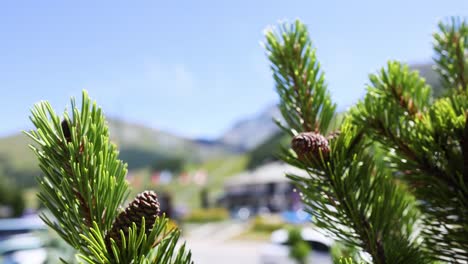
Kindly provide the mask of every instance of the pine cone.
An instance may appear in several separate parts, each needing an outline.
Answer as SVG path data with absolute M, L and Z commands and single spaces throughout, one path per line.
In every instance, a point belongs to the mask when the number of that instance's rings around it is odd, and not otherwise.
M 325 159 L 328 158 L 329 152 L 330 154 L 330 149 L 327 138 L 322 135 L 318 133 L 312 132 L 304 132 L 294 137 L 291 144 L 293 149 L 296 153 L 298 155 L 299 159 L 304 161 L 311 160 L 316 160 L 314 159 L 320 160 L 320 151 Z
M 62 130 L 65 138 L 67 142 L 71 142 L 71 134 L 69 126 L 67 120 L 64 119 L 61 123 Z
M 127 238 L 128 235 L 128 229 L 132 226 L 132 222 L 136 224 L 137 228 L 140 228 L 142 224 L 142 218 L 145 217 L 145 230 L 146 234 L 150 233 L 152 229 L 156 219 L 160 212 L 160 205 L 156 193 L 152 191 L 145 191 L 142 193 L 138 194 L 136 198 L 126 207 L 124 211 L 119 214 L 116 218 L 113 224 L 111 229 L 107 232 L 105 240 L 109 250 L 111 249 L 111 237 L 120 247 L 121 239 L 120 230 L 122 230 Z

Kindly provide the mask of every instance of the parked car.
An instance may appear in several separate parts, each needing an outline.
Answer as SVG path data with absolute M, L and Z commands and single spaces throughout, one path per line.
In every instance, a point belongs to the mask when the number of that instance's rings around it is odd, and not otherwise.
M 39 238 L 32 234 L 21 234 L 17 235 L 11 236 L 4 240 L 0 241 L 0 262 L 6 264 L 40 264 L 45 263 L 47 256 L 47 252 L 42 242 Z
M 47 230 L 47 227 L 37 214 L 24 217 L 20 218 L 8 218 L 0 219 L 0 241 L 9 237 L 13 235 L 25 234 L 29 233 L 33 231 Z
M 41 264 L 46 261 L 47 251 L 42 240 L 37 236 L 39 232 L 46 231 L 47 227 L 38 215 L 34 214 L 18 218 L 0 219 L 0 263 L 7 264 Z
M 288 244 L 288 240 L 289 232 L 283 228 L 279 230 L 275 231 L 271 234 L 270 242 L 261 248 L 260 255 L 260 262 L 263 264 L 295 264 L 296 262 L 289 257 L 290 247 Z M 301 231 L 301 235 L 304 241 L 308 243 L 312 250 L 308 258 L 310 263 L 317 264 L 329 264 L 333 263 L 332 258 L 329 252 L 330 248 L 333 243 L 332 239 L 328 238 L 313 228 L 303 228 Z

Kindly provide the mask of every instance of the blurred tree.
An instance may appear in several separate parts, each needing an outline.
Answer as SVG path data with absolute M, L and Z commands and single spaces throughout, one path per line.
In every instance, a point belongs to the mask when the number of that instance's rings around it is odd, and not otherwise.
M 14 165 L 12 159 L 15 158 L 21 158 L 16 156 L 7 158 L 5 154 L 0 154 L 0 174 L 1 174 L 10 181 L 17 187 L 21 188 L 25 188 L 29 187 L 36 186 L 35 178 L 41 171 L 36 167 L 31 167 L 30 163 L 21 164 L 25 166 Z M 13 145 L 8 148 L 15 148 L 15 146 Z M 25 139 L 23 143 L 28 144 L 26 140 Z M 38 166 L 35 163 L 34 166 Z
M 136 147 L 125 147 L 121 149 L 119 157 L 124 160 L 129 164 L 128 167 L 129 171 L 145 168 L 150 168 L 155 160 L 159 160 L 166 159 L 165 155 L 159 153 L 155 150 L 152 151 Z
M 206 187 L 202 187 L 200 191 L 200 194 L 201 208 L 209 208 L 210 206 L 209 199 L 208 188 Z
M 179 173 L 183 170 L 185 163 L 183 158 L 175 157 L 171 157 L 173 158 L 164 158 L 156 160 L 153 164 L 151 168 L 155 171 L 160 171 L 167 170 L 175 174 Z
M 281 152 L 281 147 L 289 145 L 290 138 L 287 134 L 281 131 L 276 133 L 248 153 L 249 159 L 247 166 L 248 169 L 253 169 L 266 163 L 273 161 L 279 160 L 279 155 Z
M 13 217 L 19 217 L 23 214 L 25 207 L 25 201 L 23 192 L 19 189 L 16 189 L 13 196 L 11 197 L 13 198 L 11 201 L 11 206 L 13 214 Z
M 11 209 L 11 217 L 18 217 L 22 215 L 25 208 L 25 202 L 22 190 L 16 186 L 13 182 L 0 174 L 0 205 L 6 206 Z
M 283 157 L 285 161 L 306 171 L 309 176 L 287 175 L 301 191 L 303 200 L 317 225 L 336 240 L 352 248 L 357 248 L 364 253 L 358 262 L 387 263 L 403 263 L 468 262 L 468 25 L 462 19 L 454 18 L 439 25 L 439 30 L 434 35 L 435 60 L 442 87 L 446 90 L 438 100 L 431 97 L 431 88 L 419 74 L 402 63 L 391 61 L 377 73 L 371 75 L 365 98 L 352 108 L 341 123 L 338 131 L 332 133 L 330 128 L 336 107 L 332 100 L 306 26 L 299 21 L 283 24 L 267 31 L 265 45 L 280 99 L 279 107 L 286 123 L 277 122 L 282 129 L 292 137 L 291 149 L 284 151 Z M 354 258 L 346 258 L 342 263 L 352 263 Z

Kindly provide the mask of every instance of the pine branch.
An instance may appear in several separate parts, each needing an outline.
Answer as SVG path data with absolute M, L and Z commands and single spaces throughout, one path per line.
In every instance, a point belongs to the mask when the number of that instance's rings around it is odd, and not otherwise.
M 412 232 L 402 230 L 411 230 L 417 215 L 414 209 L 414 204 L 401 189 L 396 187 L 390 180 L 384 169 L 375 164 L 366 149 L 364 139 L 361 131 L 357 130 L 348 124 L 343 124 L 342 132 L 331 145 L 331 152 L 328 160 L 313 159 L 303 160 L 304 167 L 310 174 L 310 179 L 293 175 L 288 176 L 296 183 L 303 194 L 317 225 L 333 233 L 333 236 L 349 245 L 359 247 L 369 253 L 375 263 L 396 263 L 395 259 L 405 259 L 414 263 L 424 263 L 424 254 L 417 251 L 417 245 L 409 238 Z M 308 168 L 319 168 L 322 173 L 318 174 Z M 289 156 L 286 160 L 295 160 L 295 156 Z M 393 226 L 393 230 L 387 226 Z M 406 209 L 406 214 L 402 212 Z M 395 233 L 395 229 L 400 231 Z M 314 151 L 311 149 L 312 156 Z
M 466 91 L 468 88 L 468 61 L 467 57 L 468 49 L 468 26 L 465 21 L 460 18 L 452 17 L 450 21 L 445 23 L 439 23 L 439 32 L 434 34 L 434 49 L 436 53 L 434 59 L 437 65 L 436 69 L 442 77 L 444 87 L 450 90 L 454 89 L 460 92 Z
M 413 201 L 403 189 L 396 186 L 385 168 L 375 163 L 370 152 L 370 142 L 363 137 L 363 132 L 355 127 L 349 118 L 342 125 L 339 133 L 333 133 L 328 136 L 323 136 L 329 124 L 328 116 L 333 115 L 335 107 L 331 102 L 324 81 L 323 75 L 316 81 L 315 77 L 305 84 L 300 78 L 305 65 L 313 65 L 316 74 L 319 68 L 314 52 L 310 52 L 311 46 L 307 31 L 301 23 L 297 21 L 294 25 L 282 25 L 278 32 L 271 31 L 267 33 L 267 49 L 280 99 L 280 108 L 288 126 L 284 126 L 290 134 L 297 135 L 293 138 L 292 147 L 295 153 L 284 152 L 284 161 L 308 171 L 309 177 L 287 175 L 299 188 L 310 213 L 314 215 L 315 223 L 337 239 L 349 245 L 358 247 L 370 254 L 374 263 L 425 263 L 426 259 L 424 252 L 420 251 L 416 242 L 411 239 L 413 226 L 417 216 Z M 428 104 L 424 97 L 428 97 L 430 91 L 421 83 L 415 88 L 423 96 L 417 100 L 399 103 L 415 112 L 425 108 Z M 415 80 L 415 75 L 409 75 L 405 79 Z M 400 98 L 408 98 L 407 94 L 399 93 Z M 304 49 L 309 52 L 297 52 Z
M 326 132 L 335 113 L 336 105 L 332 104 L 329 92 L 326 87 L 324 74 L 316 58 L 316 52 L 308 35 L 306 26 L 298 20 L 293 24 L 285 24 L 281 25 L 279 31 L 269 30 L 266 33 L 266 42 L 265 47 L 268 53 L 268 56 L 272 63 L 271 67 L 276 84 L 276 88 L 281 100 L 279 107 L 285 120 L 295 131 Z
M 427 175 L 431 175 L 444 182 L 448 186 L 456 186 L 456 183 L 452 182 L 451 177 L 446 174 L 443 170 L 433 164 L 430 160 L 430 153 L 422 153 L 415 150 L 408 146 L 405 140 L 401 138 L 401 135 L 397 136 L 395 132 L 391 130 L 380 120 L 374 120 L 369 117 L 367 120 L 367 125 L 373 130 L 376 135 L 375 140 L 379 141 L 384 144 L 386 148 L 391 152 L 393 148 L 398 151 L 398 155 L 394 157 L 400 161 L 402 156 L 406 161 L 410 161 L 414 162 L 416 168 L 406 169 L 408 175 L 416 171 L 421 171 Z M 410 185 L 416 186 L 419 184 L 413 183 Z
M 427 251 L 433 252 L 434 256 L 444 261 L 451 259 L 467 259 L 467 241 L 460 238 L 468 235 L 468 230 L 466 224 L 468 217 L 467 210 L 467 198 L 468 194 L 466 184 L 468 178 L 464 178 L 463 137 L 466 120 L 466 111 L 468 104 L 464 90 L 454 94 L 449 98 L 440 99 L 431 105 L 423 79 L 408 71 L 407 67 L 402 67 L 397 63 L 389 63 L 388 69 L 383 69 L 379 75 L 372 75 L 368 93 L 364 101 L 351 111 L 357 125 L 368 127 L 367 134 L 380 143 L 387 152 L 386 158 L 395 172 L 412 187 L 412 191 L 421 202 L 420 207 L 424 213 L 425 228 L 423 232 Z M 399 94 L 407 94 L 407 102 L 415 102 L 424 107 L 417 107 L 417 113 L 408 108 L 408 104 L 403 103 Z M 411 75 L 415 78 L 404 78 Z
M 107 233 L 105 239 L 106 245 L 111 249 L 111 238 L 115 241 L 120 248 L 122 241 L 120 235 L 120 231 L 124 232 L 124 237 L 128 237 L 128 230 L 134 223 L 138 226 L 145 226 L 145 230 L 147 234 L 150 232 L 160 211 L 160 207 L 159 202 L 155 193 L 150 191 L 145 191 L 145 192 L 138 194 L 136 198 L 117 216 L 111 228 Z M 145 224 L 143 224 L 142 219 L 145 219 Z
M 31 146 L 39 161 L 39 165 L 44 175 L 38 178 L 40 192 L 38 196 L 54 217 L 53 221 L 45 214 L 40 217 L 69 244 L 79 251 L 78 258 L 87 263 L 130 263 L 187 264 L 192 263 L 190 252 L 183 246 L 179 249 L 175 249 L 180 233 L 177 229 L 168 229 L 168 220 L 159 216 L 159 204 L 156 194 L 148 191 L 138 195 L 125 211 L 119 214 L 119 207 L 124 201 L 128 193 L 128 185 L 125 179 L 126 171 L 126 164 L 119 160 L 116 147 L 110 142 L 108 130 L 102 110 L 92 103 L 86 92 L 83 92 L 81 110 L 77 108 L 73 98 L 71 102 L 72 118 L 65 112 L 62 119 L 56 114 L 48 102 L 42 102 L 33 106 L 31 120 L 37 129 L 27 133 L 37 145 Z

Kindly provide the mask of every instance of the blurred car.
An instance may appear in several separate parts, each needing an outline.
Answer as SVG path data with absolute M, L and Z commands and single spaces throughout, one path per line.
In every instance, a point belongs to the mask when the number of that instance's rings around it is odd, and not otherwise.
M 246 206 L 244 207 L 240 207 L 232 209 L 230 212 L 231 217 L 234 219 L 245 221 L 255 214 L 255 212 L 254 208 Z
M 268 244 L 261 248 L 260 257 L 260 263 L 265 264 L 297 264 L 294 260 L 289 257 L 290 249 L 290 245 L 288 245 L 289 232 L 283 228 L 279 230 L 275 231 L 271 234 L 270 242 Z M 304 241 L 309 244 L 312 250 L 308 258 L 308 263 L 329 264 L 333 263 L 332 258 L 329 252 L 330 248 L 334 241 L 326 237 L 318 231 L 311 228 L 303 228 L 301 231 L 301 235 Z
M 41 264 L 45 262 L 47 257 L 47 252 L 42 242 L 39 238 L 32 234 L 23 234 L 19 235 L 15 235 L 11 236 L 6 239 L 0 241 L 0 262 L 6 264 Z
M 0 219 L 0 241 L 14 235 L 24 234 L 40 230 L 47 230 L 47 227 L 37 214 L 19 218 L 12 218 Z
M 296 210 L 282 211 L 281 216 L 285 222 L 292 224 L 299 224 L 310 223 L 312 219 L 312 216 L 304 210 L 302 209 L 298 209 L 300 210 Z

